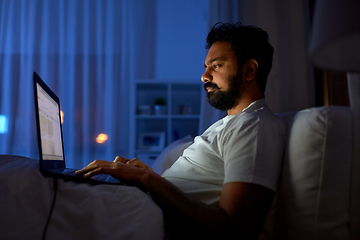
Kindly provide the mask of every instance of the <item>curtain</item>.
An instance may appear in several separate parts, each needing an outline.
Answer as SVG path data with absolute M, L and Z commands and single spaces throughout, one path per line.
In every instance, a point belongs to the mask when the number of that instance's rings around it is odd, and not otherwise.
M 269 34 L 269 40 L 275 49 L 273 67 L 268 78 L 267 86 L 265 94 L 267 103 L 272 111 L 277 112 L 295 111 L 315 106 L 315 87 L 314 83 L 313 70 L 307 56 L 307 49 L 310 27 L 310 14 L 309 1 L 265 0 L 209 0 L 209 6 L 208 19 L 209 27 L 220 21 L 223 22 L 240 22 L 245 25 L 254 25 L 266 30 Z M 204 130 L 212 123 L 222 117 L 224 113 L 214 109 L 207 103 L 206 95 L 204 94 L 202 101 L 202 113 L 200 125 L 200 132 Z
M 15 154 L 37 158 L 37 144 L 32 81 L 32 75 L 35 70 L 60 98 L 64 119 L 63 126 L 65 154 L 69 167 L 81 167 L 96 158 L 110 160 L 118 154 L 129 158 L 130 146 L 135 137 L 129 137 L 129 130 L 134 124 L 128 117 L 133 109 L 129 109 L 130 94 L 132 90 L 131 83 L 134 79 L 156 79 L 156 38 L 157 25 L 156 0 L 2 0 L 0 7 L 0 154 Z M 268 31 L 270 36 L 270 41 L 275 48 L 274 65 L 269 77 L 266 93 L 267 102 L 274 112 L 292 111 L 314 106 L 315 99 L 312 72 L 306 57 L 306 49 L 309 27 L 309 1 L 263 0 L 208 0 L 208 4 L 204 4 L 204 8 L 208 9 L 208 31 L 212 25 L 219 21 L 228 22 L 240 21 L 244 24 L 256 25 Z M 199 132 L 201 133 L 212 123 L 226 114 L 210 107 L 203 91 Z M 96 138 L 102 133 L 107 134 L 108 140 L 103 143 L 97 143 Z
M 151 34 L 156 17 L 154 1 L 97 0 L 1 0 L 0 6 L 0 153 L 21 155 L 36 158 L 38 157 L 32 76 L 35 71 L 60 98 L 63 115 L 63 125 L 64 145 L 67 167 L 79 168 L 96 159 L 112 160 L 116 155 L 126 156 L 128 150 L 129 120 L 129 86 L 137 69 L 135 61 L 141 61 L 153 54 L 152 50 L 146 47 L 154 42 L 155 37 Z M 151 62 L 142 65 L 142 74 L 152 75 L 155 68 Z M 99 134 L 107 134 L 107 141 L 98 143 Z M 147 44 L 143 40 L 143 28 L 147 26 Z

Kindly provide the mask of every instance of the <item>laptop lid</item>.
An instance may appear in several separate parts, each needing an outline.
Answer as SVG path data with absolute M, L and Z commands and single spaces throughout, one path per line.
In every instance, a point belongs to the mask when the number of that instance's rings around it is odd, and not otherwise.
M 33 76 L 34 82 L 35 109 L 37 126 L 38 145 L 39 149 L 40 166 L 40 170 L 44 171 L 52 169 L 56 169 L 65 168 L 65 161 L 63 145 L 62 129 L 59 98 L 55 94 L 42 80 L 35 71 Z
M 66 180 L 85 183 L 96 184 L 118 184 L 122 185 L 123 183 L 109 175 L 106 174 L 102 174 L 88 178 L 74 174 L 75 169 L 66 169 L 70 172 L 65 172 L 65 162 L 63 142 L 61 118 L 59 98 L 55 94 L 42 80 L 34 71 L 34 88 L 36 121 L 37 123 L 37 131 L 39 151 L 40 169 L 44 176 L 60 177 Z

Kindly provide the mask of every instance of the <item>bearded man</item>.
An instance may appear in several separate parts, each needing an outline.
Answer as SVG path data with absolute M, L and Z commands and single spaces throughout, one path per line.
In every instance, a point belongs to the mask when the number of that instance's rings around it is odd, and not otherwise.
M 174 164 L 160 176 L 136 158 L 128 159 L 117 156 L 113 162 L 97 160 L 78 172 L 88 177 L 101 173 L 106 173 L 127 183 L 136 185 L 147 191 L 163 211 L 167 236 L 173 239 L 257 239 L 261 231 L 275 192 L 280 171 L 285 139 L 285 127 L 282 121 L 271 112 L 265 102 L 265 88 L 268 75 L 272 66 L 273 47 L 269 44 L 267 32 L 254 26 L 244 26 L 240 24 L 224 24 L 220 23 L 211 28 L 207 38 L 208 53 L 204 63 L 205 71 L 201 78 L 210 104 L 214 107 L 227 112 L 227 116 L 210 126 L 202 135 L 195 137 L 193 144 L 188 147 Z

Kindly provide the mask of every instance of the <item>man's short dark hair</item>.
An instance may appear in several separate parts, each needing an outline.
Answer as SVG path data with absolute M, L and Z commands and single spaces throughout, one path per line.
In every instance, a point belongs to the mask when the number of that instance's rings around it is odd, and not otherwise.
M 234 24 L 226 23 L 216 23 L 211 29 L 206 40 L 207 42 L 206 49 L 209 49 L 216 41 L 226 41 L 230 43 L 234 52 L 238 56 L 239 62 L 239 68 L 249 60 L 253 59 L 257 61 L 259 66 L 257 73 L 257 83 L 263 93 L 264 93 L 268 76 L 272 66 L 274 48 L 270 45 L 269 40 L 268 33 L 260 28 L 253 26 L 246 26 L 239 23 Z

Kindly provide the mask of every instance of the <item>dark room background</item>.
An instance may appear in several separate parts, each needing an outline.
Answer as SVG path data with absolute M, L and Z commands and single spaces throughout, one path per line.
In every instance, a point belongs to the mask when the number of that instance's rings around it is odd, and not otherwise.
M 151 122 L 155 125 L 164 123 L 176 126 L 183 122 L 175 136 L 170 127 L 165 127 L 165 143 L 162 147 L 184 135 L 181 130 L 191 125 L 192 131 L 200 132 L 224 114 L 210 108 L 201 90 L 200 77 L 203 71 L 203 62 L 206 55 L 205 40 L 209 28 L 218 21 L 235 22 L 259 26 L 269 32 L 271 43 L 275 49 L 273 69 L 269 77 L 266 95 L 269 106 L 275 112 L 293 111 L 315 106 L 314 70 L 308 60 L 307 47 L 310 28 L 310 2 L 305 0 L 186 0 L 180 1 L 164 0 L 0 0 L 0 153 L 21 155 L 34 158 L 38 157 L 32 76 L 35 71 L 60 98 L 63 118 L 64 149 L 70 167 L 80 167 L 95 159 L 112 160 L 117 154 L 130 158 L 137 156 L 142 126 L 140 121 Z M 139 100 L 153 95 L 158 91 L 166 95 L 167 109 L 162 116 L 138 117 Z M 194 105 L 184 104 L 170 105 L 173 96 L 179 98 L 190 96 Z M 153 107 L 154 102 L 142 104 L 142 108 Z

